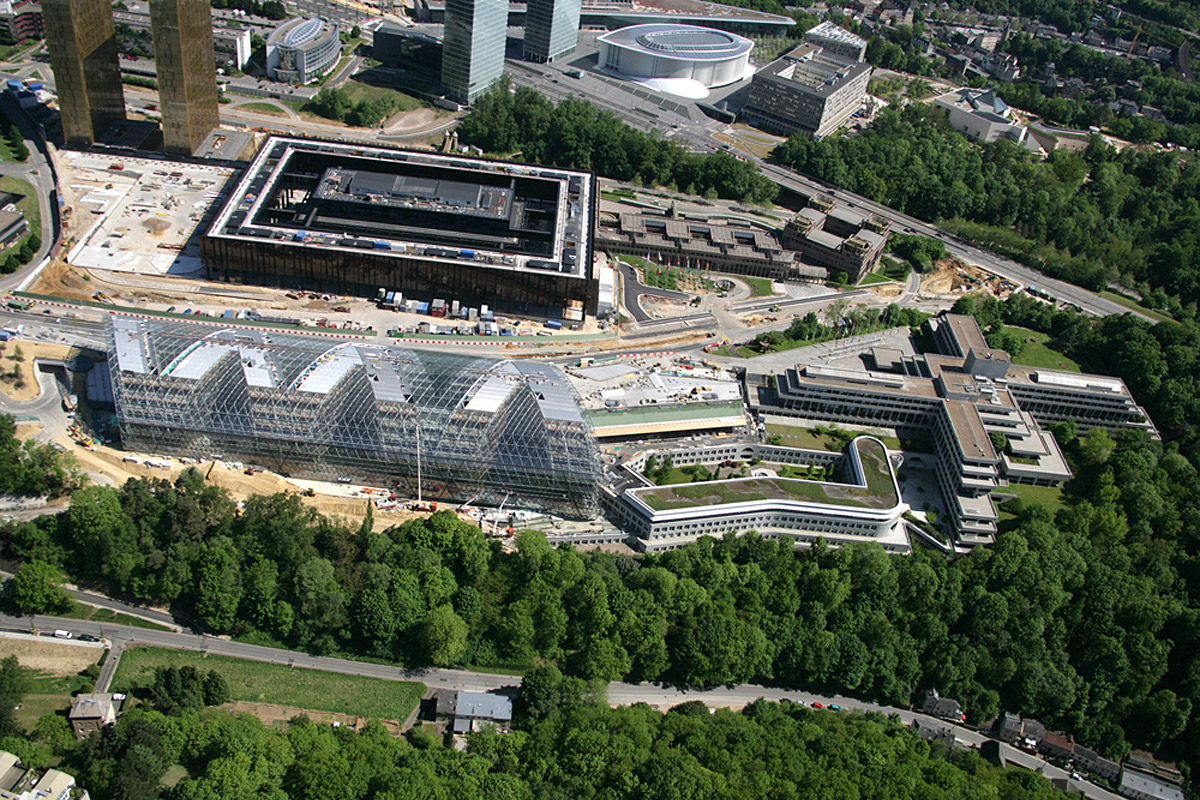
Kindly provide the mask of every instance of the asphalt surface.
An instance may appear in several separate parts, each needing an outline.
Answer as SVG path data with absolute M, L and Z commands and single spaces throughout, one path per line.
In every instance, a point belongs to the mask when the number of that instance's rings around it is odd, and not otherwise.
M 391 666 L 325 657 L 234 642 L 211 636 L 155 631 L 51 617 L 34 617 L 34 623 L 40 631 L 62 629 L 108 638 L 116 647 L 141 644 L 227 656 L 296 667 L 309 668 L 342 674 L 391 680 L 419 681 L 431 688 L 476 691 L 501 690 L 516 691 L 521 680 L 515 676 L 446 669 L 403 669 Z M 633 684 L 614 682 L 608 686 L 608 701 L 614 705 L 645 703 L 663 710 L 683 702 L 700 701 L 711 707 L 740 707 L 758 699 L 839 705 L 843 709 L 894 715 L 907 726 L 918 719 L 937 725 L 948 726 L 946 722 L 906 709 L 878 705 L 847 697 L 751 685 L 699 689 L 652 684 Z M 1004 752 L 1009 761 L 1052 778 L 1067 778 L 1070 774 L 1034 755 L 1008 747 Z M 951 726 L 958 741 L 968 747 L 977 747 L 990 738 L 976 731 L 962 726 Z M 28 619 L 0 614 L 0 630 L 28 633 Z M 1117 794 L 1084 782 L 1086 796 L 1095 800 L 1117 800 Z
M 0 291 L 10 291 L 24 280 L 26 276 L 44 260 L 54 243 L 53 226 L 50 203 L 50 193 L 56 188 L 51 170 L 43 154 L 38 148 L 31 121 L 8 94 L 3 92 L 0 96 L 0 114 L 13 121 L 22 135 L 30 154 L 26 162 L 0 162 L 0 175 L 11 176 L 31 183 L 36 191 L 41 224 L 41 247 L 28 264 L 10 275 L 0 276 Z
M 647 286 L 641 282 L 637 272 L 633 267 L 619 260 L 613 259 L 622 277 L 623 295 L 622 304 L 638 323 L 647 323 L 655 319 L 642 309 L 639 298 L 642 294 L 647 294 L 671 299 L 684 300 L 690 299 L 686 293 Z
M 175 631 L 184 630 L 172 614 L 140 605 L 117 600 L 101 594 L 74 589 L 64 590 L 76 601 L 85 605 L 109 610 L 136 617 L 168 627 Z M 14 576 L 11 572 L 0 571 L 0 584 Z M 61 513 L 67 511 L 68 507 L 51 509 L 43 509 L 43 513 Z M 60 624 L 58 627 L 69 627 Z M 73 623 L 79 620 L 69 620 Z

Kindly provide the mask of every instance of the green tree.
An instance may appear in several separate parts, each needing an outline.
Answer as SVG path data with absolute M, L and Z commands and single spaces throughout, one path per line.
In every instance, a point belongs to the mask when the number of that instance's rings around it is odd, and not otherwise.
M 440 667 L 445 667 L 458 664 L 466 648 L 468 629 L 466 623 L 456 614 L 451 606 L 447 604 L 434 608 L 429 614 L 422 627 L 421 638 L 422 649 L 430 663 Z
M 14 604 L 20 613 L 29 616 L 67 612 L 73 605 L 73 601 L 62 585 L 62 573 L 55 567 L 42 561 L 28 561 L 21 565 L 11 582 L 11 596 Z

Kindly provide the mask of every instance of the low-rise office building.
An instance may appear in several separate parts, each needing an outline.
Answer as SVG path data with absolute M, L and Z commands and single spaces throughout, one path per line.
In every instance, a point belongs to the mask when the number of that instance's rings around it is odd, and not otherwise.
M 805 33 L 803 43 L 816 45 L 831 54 L 859 62 L 864 60 L 867 43 L 866 39 L 840 27 L 831 21 L 826 20 Z
M 966 87 L 946 93 L 934 99 L 934 106 L 946 114 L 951 125 L 972 139 L 982 142 L 991 142 L 1003 137 L 1031 150 L 1040 151 L 1040 145 L 1029 135 L 1029 129 L 1015 120 L 1011 110 L 993 89 L 977 89 Z
M 990 496 L 1000 481 L 1059 484 L 1071 474 L 1053 437 L 1039 426 L 1068 418 L 1081 427 L 1132 428 L 1157 433 L 1121 380 L 1013 365 L 1006 352 L 989 348 L 974 318 L 948 314 L 930 321 L 935 341 L 942 353 L 892 358 L 876 352 L 874 370 L 802 365 L 775 374 L 773 387 L 764 382 L 746 387 L 752 409 L 831 421 L 891 426 L 913 435 L 930 435 L 935 449 L 933 468 L 947 507 L 947 521 L 959 544 L 968 546 L 993 541 L 998 516 Z M 1003 434 L 1007 441 L 1004 453 L 996 453 L 991 434 Z
M 1168 782 L 1157 776 L 1126 767 L 1121 771 L 1120 780 L 1117 789 L 1119 794 L 1131 800 L 1184 800 L 1185 796 L 1181 787 Z
M 796 545 L 810 545 L 821 539 L 835 545 L 871 541 L 877 542 L 888 551 L 905 553 L 911 550 L 903 518 L 909 507 L 902 499 L 886 449 L 879 440 L 866 436 L 855 439 L 832 467 L 841 480 L 825 481 L 783 477 L 764 467 L 756 467 L 752 477 L 663 486 L 637 486 L 625 488 L 618 497 L 606 497 L 610 512 L 641 550 L 649 552 L 679 548 L 704 536 L 714 537 L 756 531 L 765 538 L 792 540 Z M 797 463 L 826 460 L 830 454 L 775 446 L 772 456 Z
M 810 207 L 799 211 L 780 233 L 780 241 L 787 248 L 797 251 L 804 262 L 825 268 L 831 273 L 840 272 L 845 274 L 848 282 L 857 283 L 868 272 L 876 266 L 886 246 L 890 231 L 890 224 L 881 217 L 865 215 L 855 210 L 837 205 L 831 198 L 816 197 L 810 201 Z
M 14 44 L 22 41 L 42 39 L 45 35 L 45 25 L 40 4 L 31 0 L 0 0 L 0 44 Z
M 268 78 L 293 84 L 306 84 L 332 71 L 338 62 L 341 52 L 338 22 L 323 18 L 300 18 L 290 19 L 272 31 L 266 41 L 266 63 Z
M 846 123 L 861 105 L 866 96 L 872 69 L 869 65 L 832 54 L 813 44 L 804 44 L 762 68 L 753 77 L 746 106 L 739 115 L 741 119 L 765 130 L 785 135 L 803 131 L 819 138 L 830 134 Z

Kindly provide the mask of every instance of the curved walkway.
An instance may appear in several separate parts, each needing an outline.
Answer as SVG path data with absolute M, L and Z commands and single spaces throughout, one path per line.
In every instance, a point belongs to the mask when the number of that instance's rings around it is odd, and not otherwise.
M 642 309 L 639 298 L 643 295 L 649 295 L 678 300 L 688 300 L 692 296 L 682 292 L 652 287 L 642 283 L 636 269 L 630 265 L 614 258 L 613 260 L 622 276 L 623 292 L 622 304 L 638 323 L 650 322 L 655 319 Z

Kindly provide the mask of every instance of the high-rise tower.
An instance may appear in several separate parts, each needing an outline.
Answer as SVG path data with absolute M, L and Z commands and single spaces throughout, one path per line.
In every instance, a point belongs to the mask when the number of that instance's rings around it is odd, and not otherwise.
M 471 103 L 503 75 L 507 33 L 508 0 L 446 0 L 442 69 L 442 83 L 448 97 L 458 103 Z
M 219 112 L 213 43 L 212 12 L 209 0 L 150 0 L 150 12 L 165 150 L 168 154 L 193 155 L 207 136 L 219 123 Z
M 575 50 L 578 38 L 582 0 L 528 0 L 527 7 L 524 43 L 524 57 L 529 60 L 544 62 L 552 61 Z
M 51 66 L 54 74 L 64 138 L 69 143 L 93 144 L 113 122 L 125 120 L 125 110 L 111 0 L 44 0 L 42 6 Z

